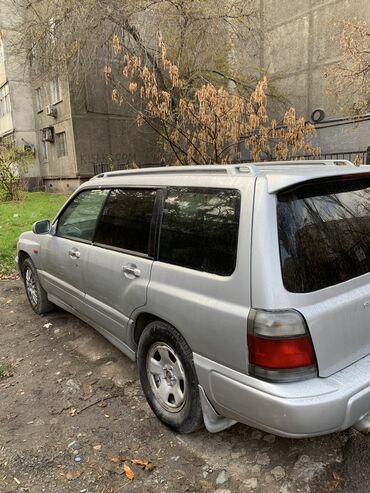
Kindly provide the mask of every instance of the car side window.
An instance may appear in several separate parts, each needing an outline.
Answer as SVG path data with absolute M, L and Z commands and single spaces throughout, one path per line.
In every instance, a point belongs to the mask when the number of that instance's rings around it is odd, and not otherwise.
M 78 194 L 63 212 L 58 221 L 57 232 L 56 231 L 57 236 L 73 238 L 79 240 L 92 241 L 93 236 L 97 220 L 103 203 L 109 192 L 109 190 L 86 190 Z
M 139 253 L 148 254 L 150 230 L 156 194 L 156 190 L 138 189 L 116 189 L 111 192 L 108 198 L 101 215 L 94 240 L 94 243 Z
M 231 275 L 235 268 L 237 249 L 240 208 L 240 194 L 238 190 L 220 189 L 210 189 L 180 188 L 169 190 L 164 209 L 160 237 L 159 260 L 165 262 L 197 270 L 225 276 Z

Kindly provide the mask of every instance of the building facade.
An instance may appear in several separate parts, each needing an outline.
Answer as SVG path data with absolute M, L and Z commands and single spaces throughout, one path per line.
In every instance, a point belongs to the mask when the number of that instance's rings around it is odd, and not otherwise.
M 39 177 L 47 190 L 63 191 L 72 190 L 99 170 L 128 165 L 148 166 L 160 162 L 155 135 L 144 127 L 138 128 L 129 107 L 112 102 L 110 89 L 104 81 L 104 59 L 100 60 L 93 69 L 82 77 L 78 86 L 64 75 L 39 84 L 31 83 L 29 68 L 21 55 L 13 55 L 8 48 L 14 35 L 12 25 L 22 13 L 9 10 L 8 3 L 0 0 L 0 139 L 11 139 L 18 145 L 29 145 L 35 152 L 35 160 L 28 172 L 31 184 L 37 183 Z M 323 155 L 336 154 L 340 157 L 351 157 L 348 153 L 365 152 L 370 143 L 370 113 L 349 119 L 342 111 L 333 95 L 328 92 L 324 72 L 339 58 L 337 21 L 357 18 L 370 20 L 370 8 L 367 0 L 256 0 L 259 34 L 254 45 L 247 48 L 242 44 L 235 47 L 234 57 L 242 74 L 267 73 L 274 88 L 284 96 L 307 121 L 320 120 L 316 122 L 317 133 L 315 144 L 320 146 Z M 151 19 L 142 18 L 143 26 Z
M 156 162 L 156 142 L 151 133 L 144 129 L 138 129 L 134 119 L 125 106 L 119 106 L 111 100 L 111 92 L 105 84 L 103 66 L 100 71 L 98 66 L 95 73 L 85 77 L 82 84 L 76 90 L 66 77 L 59 77 L 34 88 L 35 121 L 38 132 L 38 140 L 40 171 L 46 190 L 66 191 L 75 189 L 81 182 L 92 177 L 101 168 L 107 169 L 134 164 L 145 166 Z
M 246 60 L 244 69 L 258 64 L 269 76 L 272 83 L 288 100 L 307 121 L 322 120 L 316 123 L 317 132 L 316 141 L 324 154 L 335 153 L 344 153 L 348 151 L 365 151 L 370 144 L 370 113 L 359 115 L 355 118 L 348 118 L 349 109 L 342 109 L 334 95 L 328 89 L 328 81 L 324 74 L 328 69 L 339 61 L 340 49 L 339 43 L 340 33 L 340 22 L 348 20 L 367 21 L 370 26 L 370 8 L 368 0 L 284 0 L 260 0 L 259 9 L 259 24 L 261 36 L 261 42 L 255 59 Z
M 0 139 L 13 143 L 18 146 L 27 148 L 34 152 L 35 158 L 29 167 L 28 172 L 30 186 L 38 187 L 39 183 L 40 172 L 38 154 L 37 150 L 38 144 L 37 134 L 34 115 L 32 89 L 29 68 L 24 58 L 20 55 L 14 55 L 9 48 L 12 44 L 14 38 L 13 23 L 18 21 L 19 12 L 10 11 L 7 3 L 1 3 L 0 14 Z
M 135 119 L 127 106 L 114 103 L 111 97 L 111 89 L 106 85 L 104 75 L 105 59 L 98 60 L 90 72 L 81 77 L 78 86 L 64 75 L 37 83 L 30 76 L 30 67 L 24 56 L 14 50 L 16 31 L 13 26 L 19 25 L 21 16 L 27 15 L 27 10 L 15 9 L 11 2 L 0 0 L 0 140 L 10 141 L 19 146 L 27 146 L 33 150 L 35 157 L 27 172 L 27 177 L 30 188 L 40 187 L 49 191 L 71 191 L 78 187 L 81 182 L 92 177 L 101 166 L 105 169 L 130 165 L 145 166 L 159 163 L 157 142 L 152 133 L 144 128 L 137 128 Z

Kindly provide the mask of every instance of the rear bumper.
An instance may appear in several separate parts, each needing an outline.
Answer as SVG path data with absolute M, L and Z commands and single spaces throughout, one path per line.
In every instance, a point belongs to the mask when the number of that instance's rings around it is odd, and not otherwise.
M 316 378 L 300 382 L 280 384 L 265 382 L 218 364 L 194 353 L 194 360 L 199 381 L 212 405 L 220 415 L 281 436 L 297 438 L 321 435 L 346 429 L 355 423 L 370 411 L 370 355 L 327 378 Z

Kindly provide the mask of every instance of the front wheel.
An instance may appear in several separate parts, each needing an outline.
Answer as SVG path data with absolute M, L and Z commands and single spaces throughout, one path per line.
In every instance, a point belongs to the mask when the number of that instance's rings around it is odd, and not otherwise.
M 27 258 L 24 262 L 22 266 L 22 275 L 26 291 L 27 296 L 30 304 L 33 310 L 39 315 L 45 313 L 50 312 L 54 307 L 53 303 L 48 300 L 46 292 L 41 285 L 40 281 L 38 277 L 37 270 L 34 264 L 30 258 Z
M 158 418 L 166 425 L 180 433 L 190 433 L 200 428 L 203 423 L 197 378 L 193 361 L 192 352 L 185 340 L 178 331 L 168 324 L 161 321 L 153 321 L 145 328 L 138 345 L 137 359 L 140 378 L 144 393 L 151 408 Z

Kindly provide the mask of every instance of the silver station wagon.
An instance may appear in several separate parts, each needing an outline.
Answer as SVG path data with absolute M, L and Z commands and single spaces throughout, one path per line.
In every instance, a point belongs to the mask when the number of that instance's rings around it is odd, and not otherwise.
M 217 432 L 239 422 L 282 436 L 295 437 L 315 436 L 345 429 L 353 425 L 365 431 L 369 430 L 370 385 L 370 166 L 356 167 L 345 161 L 298 161 L 217 166 L 177 167 L 111 172 L 99 175 L 82 185 L 71 197 L 51 224 L 46 220 L 35 223 L 31 231 L 19 237 L 17 260 L 31 306 L 37 314 L 48 313 L 56 304 L 90 324 L 137 364 L 144 393 L 153 411 L 164 424 L 179 432 L 192 432 L 204 424 L 209 431 Z

